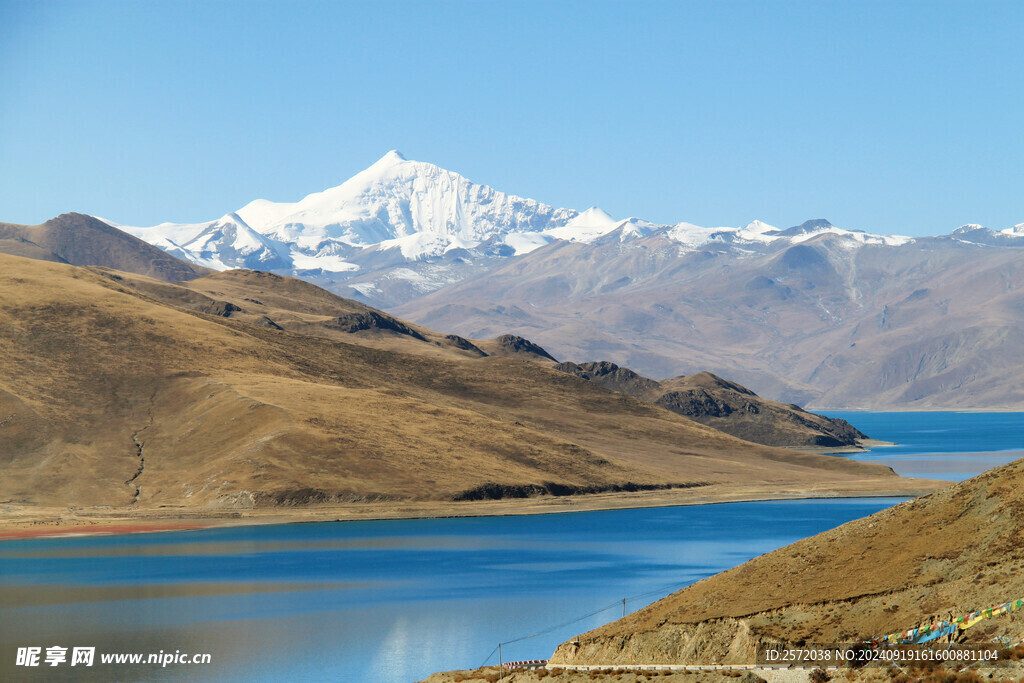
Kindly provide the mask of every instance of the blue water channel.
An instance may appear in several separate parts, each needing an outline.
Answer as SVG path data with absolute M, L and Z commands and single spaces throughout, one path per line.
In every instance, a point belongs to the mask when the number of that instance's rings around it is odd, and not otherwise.
M 845 412 L 827 411 L 827 416 L 844 418 L 871 438 L 895 442 L 895 446 L 877 447 L 865 454 L 852 456 L 851 459 L 888 465 L 903 476 L 960 481 L 1024 456 L 1024 413 L 932 412 L 907 412 L 899 413 Z
M 637 609 L 688 584 L 776 548 L 894 504 L 896 498 L 767 502 L 511 517 L 300 524 L 135 535 L 46 539 L 0 542 L 0 680 L 275 680 L 416 681 L 432 672 L 496 662 L 495 644 L 542 633 L 501 647 L 504 659 L 546 658 L 561 641 L 621 616 Z M 932 428 L 956 429 L 955 421 L 920 413 L 889 422 L 878 414 L 850 413 L 843 416 L 874 437 L 905 443 L 861 458 L 930 460 L 908 444 L 917 443 L 953 463 L 951 453 L 967 453 L 953 468 L 959 476 L 982 461 L 961 444 L 934 435 Z M 96 646 L 97 662 L 93 667 L 18 668 L 15 661 L 18 647 Z M 979 428 L 977 445 L 1006 459 L 1020 445 L 1021 417 L 969 414 Z M 101 665 L 99 653 L 158 653 L 210 653 L 208 665 Z

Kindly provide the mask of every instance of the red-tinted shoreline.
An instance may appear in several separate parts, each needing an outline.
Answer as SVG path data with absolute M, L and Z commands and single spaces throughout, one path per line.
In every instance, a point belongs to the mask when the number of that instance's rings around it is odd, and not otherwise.
M 157 523 L 153 524 L 120 524 L 72 525 L 41 528 L 0 529 L 0 541 L 7 540 L 17 540 L 50 537 L 85 536 L 144 533 L 152 532 L 194 530 L 211 527 L 216 525 L 197 523 Z

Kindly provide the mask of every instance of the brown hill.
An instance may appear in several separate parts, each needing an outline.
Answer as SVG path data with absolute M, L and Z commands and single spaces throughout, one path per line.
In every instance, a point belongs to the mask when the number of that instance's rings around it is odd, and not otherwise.
M 826 417 L 807 412 L 798 406 L 763 399 L 744 387 L 707 372 L 657 382 L 607 361 L 578 364 L 567 361 L 556 365 L 555 369 L 587 379 L 610 389 L 631 395 L 745 440 L 768 445 L 787 447 L 852 447 L 868 437 L 844 420 Z
M 751 663 L 758 643 L 849 643 L 914 628 L 927 621 L 959 616 L 1024 596 L 1024 458 L 954 486 L 905 503 L 798 542 L 697 583 L 623 619 L 586 634 L 559 647 L 551 663 Z M 1024 636 L 1024 613 L 1018 612 L 981 622 L 964 633 L 967 642 L 987 643 L 997 634 L 1016 642 Z
M 302 505 L 363 500 L 430 501 L 684 485 L 750 483 L 922 490 L 930 484 L 900 479 L 883 467 L 753 445 L 628 396 L 617 394 L 518 356 L 493 357 L 472 351 L 477 342 L 459 340 L 408 324 L 293 279 L 246 271 L 219 273 L 176 286 L 143 276 L 0 255 L 0 439 L 0 501 L 8 504 L 183 509 Z M 347 316 L 373 321 L 365 329 Z
M 411 324 L 355 301 L 343 298 L 302 280 L 260 271 L 232 270 L 173 285 L 140 276 L 99 269 L 101 273 L 138 292 L 161 302 L 264 327 L 352 343 L 384 350 L 397 350 L 438 357 L 463 356 L 478 358 L 490 355 L 533 358 L 537 355 L 524 347 L 518 352 L 502 342 L 502 338 L 474 343 L 458 336 L 441 334 L 420 326 Z M 488 354 L 480 349 L 488 347 Z
M 190 280 L 209 273 L 208 269 L 177 259 L 158 248 L 90 216 L 76 213 L 67 213 L 35 226 L 0 223 L 0 253 L 84 266 L 102 266 L 145 275 L 171 282 Z

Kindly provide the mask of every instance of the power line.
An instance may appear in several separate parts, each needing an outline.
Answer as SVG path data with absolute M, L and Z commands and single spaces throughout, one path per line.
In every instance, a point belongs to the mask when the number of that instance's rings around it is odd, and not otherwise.
M 518 638 L 500 642 L 489 654 L 478 668 L 483 667 L 498 650 L 500 646 L 512 644 L 550 633 L 572 625 L 622 605 L 626 602 L 653 595 L 660 594 L 669 589 L 691 585 L 691 581 L 671 583 L 647 592 L 626 597 L 599 609 L 579 617 Z
M 477 668 L 478 669 L 482 668 L 490 659 L 494 653 L 498 651 L 499 646 L 495 646 L 495 647 L 487 656 L 484 660 Z

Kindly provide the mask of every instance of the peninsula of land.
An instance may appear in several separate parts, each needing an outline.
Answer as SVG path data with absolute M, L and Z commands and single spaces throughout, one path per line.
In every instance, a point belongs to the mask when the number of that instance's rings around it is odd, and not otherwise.
M 543 348 L 519 336 L 471 339 L 429 330 L 291 277 L 244 269 L 217 273 L 179 264 L 164 252 L 88 216 L 67 215 L 41 226 L 6 226 L 3 231 L 21 255 L 0 254 L 0 394 L 0 526 L 8 530 L 140 527 L 523 513 L 816 496 L 915 495 L 945 484 L 900 478 L 886 467 L 779 446 L 831 446 L 865 436 L 843 423 L 762 399 L 735 383 L 705 375 L 662 382 L 663 393 L 632 394 L 565 369 Z M 685 406 L 714 410 L 713 424 L 702 424 Z

